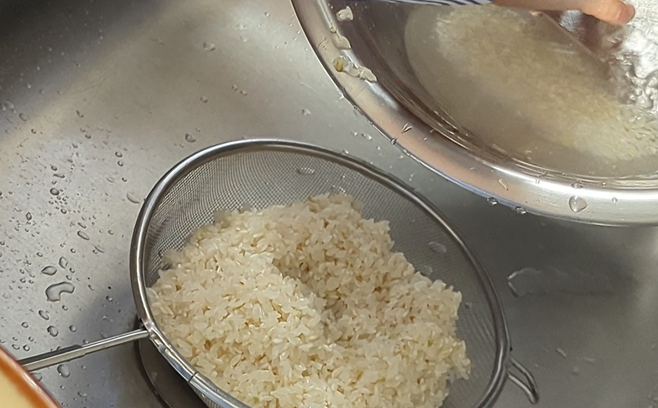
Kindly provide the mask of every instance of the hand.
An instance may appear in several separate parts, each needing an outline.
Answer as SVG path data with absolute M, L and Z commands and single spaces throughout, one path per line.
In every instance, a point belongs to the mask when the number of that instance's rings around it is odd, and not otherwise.
M 635 16 L 635 8 L 631 5 L 625 3 L 620 0 L 494 0 L 494 4 L 502 6 L 519 8 L 542 11 L 558 11 L 577 10 L 613 25 L 622 25 L 627 23 Z

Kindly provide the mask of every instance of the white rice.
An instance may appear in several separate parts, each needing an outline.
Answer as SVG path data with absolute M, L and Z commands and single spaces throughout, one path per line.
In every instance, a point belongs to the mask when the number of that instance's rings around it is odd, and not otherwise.
M 182 251 L 165 254 L 172 267 L 164 272 L 148 294 L 158 325 L 182 355 L 221 388 L 252 407 L 438 407 L 447 397 L 450 380 L 468 377 L 470 366 L 464 343 L 456 336 L 456 319 L 462 295 L 440 281 L 432 281 L 418 273 L 402 254 L 393 252 L 388 223 L 363 219 L 352 198 L 344 195 L 320 195 L 303 202 L 259 210 L 226 212 L 217 221 L 196 231 Z
M 495 6 L 456 8 L 447 19 L 437 18 L 436 32 L 441 36 L 441 51 L 456 64 L 506 105 L 516 108 L 524 119 L 534 124 L 540 137 L 591 154 L 615 160 L 629 160 L 658 153 L 657 124 L 655 116 L 644 114 L 634 106 L 620 103 L 611 84 L 603 72 L 594 71 L 586 55 L 567 45 L 555 41 L 539 30 L 535 21 L 523 18 L 513 11 Z
M 463 129 L 467 130 L 478 139 L 498 150 L 532 164 L 569 173 L 588 174 L 599 176 L 631 176 L 655 172 L 658 152 L 658 120 L 654 114 L 638 105 L 622 103 L 618 97 L 618 88 L 605 67 L 557 30 L 548 18 L 493 5 L 481 6 L 418 8 L 409 17 L 405 39 L 410 62 L 423 85 Z M 628 95 L 625 99 L 655 97 L 651 95 Z

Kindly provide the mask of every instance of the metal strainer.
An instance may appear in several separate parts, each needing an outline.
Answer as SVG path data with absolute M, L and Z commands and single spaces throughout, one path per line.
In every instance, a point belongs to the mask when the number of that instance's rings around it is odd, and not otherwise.
M 130 341 L 149 337 L 168 362 L 188 383 L 208 407 L 247 407 L 217 387 L 199 372 L 178 353 L 158 327 L 149 305 L 146 289 L 156 281 L 163 266 L 162 253 L 169 249 L 181 249 L 192 232 L 202 225 L 213 222 L 213 213 L 219 210 L 242 208 L 246 205 L 256 208 L 285 204 L 323 193 L 349 194 L 364 203 L 363 217 L 389 221 L 395 251 L 401 251 L 416 268 L 433 279 L 441 279 L 462 293 L 463 301 L 459 316 L 458 332 L 466 344 L 468 357 L 474 362 L 470 379 L 454 381 L 443 406 L 447 408 L 492 407 L 508 378 L 520 387 L 533 403 L 538 401 L 537 387 L 531 374 L 512 358 L 509 336 L 500 303 L 490 280 L 464 243 L 432 205 L 399 181 L 358 160 L 305 144 L 276 140 L 251 140 L 223 144 L 207 148 L 180 162 L 159 181 L 148 197 L 139 215 L 133 235 L 130 256 L 131 281 L 138 314 L 145 328 L 89 344 L 70 347 L 20 361 L 28 370 L 36 370 Z

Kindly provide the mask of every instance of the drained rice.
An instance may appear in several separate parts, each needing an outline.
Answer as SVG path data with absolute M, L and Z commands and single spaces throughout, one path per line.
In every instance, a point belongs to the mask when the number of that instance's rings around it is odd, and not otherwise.
M 387 222 L 363 219 L 353 198 L 345 195 L 322 195 L 294 204 L 250 211 L 235 211 L 219 215 L 214 224 L 205 226 L 196 231 L 182 250 L 168 252 L 165 257 L 169 265 L 148 293 L 156 321 L 177 350 L 202 373 L 227 392 L 252 407 L 439 407 L 447 396 L 449 383 L 454 379 L 467 377 L 471 367 L 464 343 L 456 335 L 456 319 L 462 295 L 440 281 L 432 281 L 418 273 L 402 254 L 394 252 Z

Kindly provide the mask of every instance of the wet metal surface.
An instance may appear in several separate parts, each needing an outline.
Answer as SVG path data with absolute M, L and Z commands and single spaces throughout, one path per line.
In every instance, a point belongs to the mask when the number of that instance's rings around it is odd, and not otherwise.
M 506 309 L 516 357 L 534 371 L 542 393 L 539 407 L 658 407 L 658 323 L 657 228 L 614 229 L 569 224 L 526 215 L 495 205 L 443 180 L 404 155 L 384 138 L 341 96 L 311 50 L 289 3 L 283 0 L 178 2 L 173 0 L 131 1 L 0 1 L 0 275 L 0 342 L 18 358 L 131 330 L 135 317 L 127 266 L 130 236 L 140 203 L 156 180 L 181 158 L 208 145 L 248 137 L 278 137 L 312 142 L 363 158 L 405 180 L 437 204 L 470 243 L 492 275 Z M 65 407 L 163 407 L 146 380 L 135 347 L 127 345 L 40 372 L 44 384 Z M 515 408 L 529 405 L 520 391 L 508 385 L 497 406 Z

